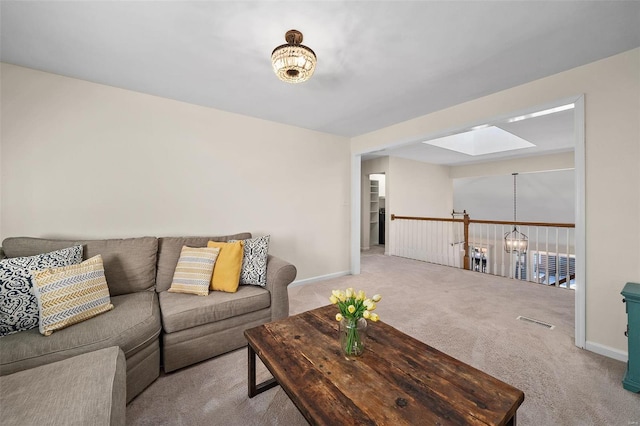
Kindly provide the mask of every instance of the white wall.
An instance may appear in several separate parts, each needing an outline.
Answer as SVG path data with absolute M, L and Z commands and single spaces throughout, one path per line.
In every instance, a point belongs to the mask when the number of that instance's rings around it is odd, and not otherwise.
M 640 238 L 640 144 L 640 49 L 635 49 L 618 55 L 414 119 L 351 139 L 352 153 L 363 153 L 391 145 L 428 139 L 454 129 L 467 128 L 497 117 L 507 117 L 514 112 L 523 111 L 581 94 L 585 94 L 586 186 L 586 336 L 588 346 L 603 353 L 608 351 L 626 353 L 627 341 L 623 333 L 626 327 L 626 317 L 619 293 L 627 281 L 640 281 L 640 252 L 637 248 Z
M 537 222 L 575 223 L 575 187 L 574 170 L 521 173 L 517 177 L 517 221 Z M 459 211 L 466 210 L 472 219 L 506 221 L 512 220 L 514 207 L 513 194 L 513 177 L 510 173 L 505 175 L 474 177 L 454 179 L 454 210 Z
M 339 137 L 42 72 L 2 63 L 1 196 L 1 237 L 18 236 L 88 238 L 185 235 L 216 235 L 247 231 L 257 235 L 272 234 L 270 253 L 283 257 L 297 266 L 299 279 L 349 271 L 350 186 L 349 139 Z
M 472 219 L 487 220 L 513 220 L 513 178 L 511 173 L 519 172 L 517 189 L 518 195 L 518 221 L 574 223 L 575 219 L 575 186 L 574 151 L 568 152 L 517 159 L 511 159 L 475 164 L 450 167 L 450 175 L 453 179 L 454 191 L 454 207 L 456 211 L 467 210 Z

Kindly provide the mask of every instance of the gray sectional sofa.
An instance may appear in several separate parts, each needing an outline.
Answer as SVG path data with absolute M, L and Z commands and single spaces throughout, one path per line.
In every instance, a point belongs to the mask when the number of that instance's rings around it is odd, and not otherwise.
M 37 328 L 0 337 L 0 377 L 113 346 L 121 348 L 126 360 L 126 399 L 128 403 L 157 378 L 161 364 L 166 373 L 247 345 L 242 332 L 247 328 L 288 316 L 289 310 L 287 287 L 296 277 L 296 266 L 274 256 L 268 256 L 266 287 L 241 285 L 236 293 L 210 292 L 209 297 L 168 292 L 182 246 L 206 247 L 208 241 L 225 241 L 251 238 L 250 232 L 232 235 L 212 237 L 148 237 L 124 239 L 81 240 L 44 239 L 24 237 L 8 238 L 3 241 L 2 248 L 6 257 L 32 256 L 80 244 L 84 247 L 84 260 L 101 253 L 104 263 L 105 274 L 114 309 L 85 321 L 55 332 L 50 336 L 42 336 Z
M 47 425 L 68 425 L 120 426 L 125 424 L 126 386 L 126 363 L 123 351 L 115 346 L 90 352 L 0 377 L 0 420 L 3 426 Z

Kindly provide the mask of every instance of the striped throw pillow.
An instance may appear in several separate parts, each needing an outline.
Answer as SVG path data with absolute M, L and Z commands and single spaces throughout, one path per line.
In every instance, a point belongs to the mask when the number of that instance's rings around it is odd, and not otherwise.
M 79 264 L 50 269 L 32 273 L 32 277 L 40 315 L 39 328 L 41 335 L 50 336 L 52 332 L 83 321 L 113 309 L 105 276 L 103 263 L 101 255 L 97 255 Z
M 183 246 L 180 257 L 175 270 L 171 286 L 168 291 L 174 293 L 185 293 L 208 296 L 209 291 L 209 286 L 217 257 L 220 251 L 220 248 L 195 248 Z

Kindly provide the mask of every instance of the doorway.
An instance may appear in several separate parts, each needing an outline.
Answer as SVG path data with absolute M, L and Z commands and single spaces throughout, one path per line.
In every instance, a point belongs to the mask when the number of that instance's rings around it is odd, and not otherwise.
M 413 140 L 392 141 L 353 152 L 352 159 L 352 214 L 351 273 L 360 274 L 360 252 L 364 245 L 362 239 L 367 234 L 362 232 L 362 227 L 366 223 L 365 212 L 370 213 L 364 205 L 363 196 L 365 192 L 363 174 L 375 173 L 375 170 L 366 170 L 372 159 L 378 161 L 386 157 L 388 171 L 388 158 L 397 150 L 411 151 L 423 141 L 444 137 L 471 129 L 485 127 L 487 123 L 503 122 L 513 117 L 519 120 L 521 116 L 551 108 L 564 106 L 570 103 L 574 105 L 573 109 L 575 176 L 575 255 L 576 259 L 575 266 L 576 277 L 575 294 L 575 345 L 585 349 L 586 341 L 586 294 L 585 237 L 585 142 L 584 138 L 585 118 L 584 95 L 578 95 L 542 105 L 504 114 L 488 119 L 479 115 L 475 122 L 461 123 L 456 129 L 452 128 L 415 136 Z M 393 202 L 387 194 L 385 207 L 388 219 L 391 213 L 400 214 L 403 212 L 391 211 Z M 389 241 L 389 225 L 385 228 L 386 237 L 385 241 Z
M 385 226 L 386 220 L 385 216 L 386 186 L 386 175 L 383 173 L 369 174 L 370 200 L 369 204 L 370 208 L 370 225 L 369 229 L 370 235 L 370 248 L 374 248 L 376 246 L 385 246 Z
M 373 250 L 385 253 L 385 246 L 388 236 L 388 218 L 386 213 L 388 204 L 388 157 L 368 161 L 364 161 L 360 164 L 361 168 L 360 177 L 360 223 L 358 228 L 360 240 L 359 252 L 363 253 Z

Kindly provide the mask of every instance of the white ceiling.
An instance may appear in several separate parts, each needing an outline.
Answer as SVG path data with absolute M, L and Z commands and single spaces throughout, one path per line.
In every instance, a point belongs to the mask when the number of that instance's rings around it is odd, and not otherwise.
M 358 135 L 587 63 L 640 46 L 640 1 L 367 1 L 331 2 L 107 1 L 2 1 L 0 7 L 1 29 L 0 60 L 9 63 L 334 134 L 349 136 Z M 312 80 L 294 86 L 277 80 L 269 64 L 272 48 L 284 42 L 284 33 L 292 27 L 304 33 L 304 43 L 317 52 L 318 66 Z
M 400 147 L 381 150 L 363 156 L 363 160 L 369 160 L 377 157 L 392 156 L 435 164 L 450 165 L 460 165 L 522 157 L 543 155 L 569 151 L 573 150 L 575 145 L 574 130 L 574 109 L 510 123 L 505 121 L 492 123 L 488 123 L 496 126 L 533 144 L 533 147 L 473 156 L 427 144 L 421 142 L 408 144 Z

